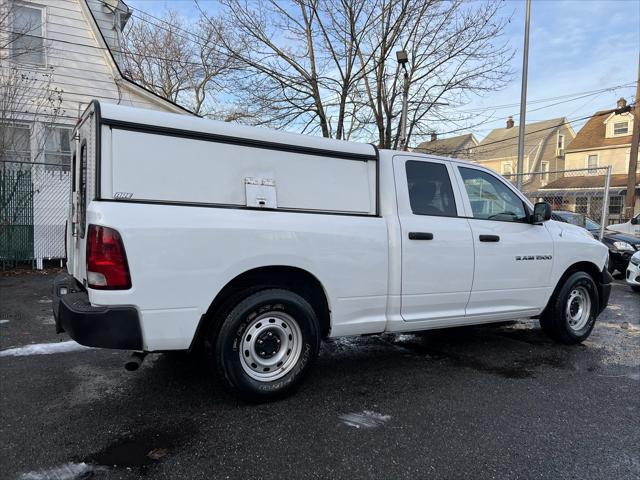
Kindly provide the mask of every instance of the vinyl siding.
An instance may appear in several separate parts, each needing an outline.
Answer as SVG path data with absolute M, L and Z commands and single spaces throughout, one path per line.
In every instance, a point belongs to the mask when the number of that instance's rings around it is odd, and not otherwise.
M 18 63 L 20 69 L 46 72 L 50 70 L 53 75 L 53 86 L 59 88 L 62 92 L 64 116 L 60 120 L 60 124 L 73 124 L 74 120 L 65 116 L 75 116 L 95 98 L 101 101 L 169 111 L 175 111 L 170 105 L 135 91 L 122 80 L 117 82 L 114 77 L 115 73 L 110 63 L 109 53 L 102 48 L 90 25 L 91 18 L 86 17 L 81 4 L 84 0 L 39 0 L 35 2 L 20 2 L 45 8 L 45 23 L 46 69 Z M 107 42 L 113 50 L 119 50 L 117 34 L 113 27 L 113 16 L 105 6 L 97 0 L 89 0 L 89 4 Z

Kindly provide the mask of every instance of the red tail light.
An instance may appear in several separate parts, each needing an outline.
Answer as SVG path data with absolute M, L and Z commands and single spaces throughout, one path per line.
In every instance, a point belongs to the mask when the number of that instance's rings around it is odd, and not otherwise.
M 127 260 L 122 240 L 118 232 L 111 228 L 93 225 L 89 225 L 87 239 L 87 280 L 89 288 L 108 290 L 124 290 L 131 288 L 131 282 Z

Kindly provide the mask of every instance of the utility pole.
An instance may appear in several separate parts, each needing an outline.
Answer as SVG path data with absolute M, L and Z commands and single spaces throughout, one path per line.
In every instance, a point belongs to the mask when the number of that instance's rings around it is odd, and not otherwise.
M 525 33 L 524 37 L 523 60 L 522 77 L 519 126 L 518 153 L 517 168 L 516 187 L 522 189 L 523 166 L 524 154 L 524 142 L 526 118 L 526 106 L 527 88 L 528 66 L 529 34 L 531 0 L 526 0 Z
M 629 160 L 627 188 L 626 201 L 625 218 L 632 218 L 634 214 L 635 201 L 636 197 L 637 171 L 640 134 L 640 57 L 639 55 L 638 70 L 638 76 L 636 86 L 635 106 L 633 114 L 633 128 L 630 155 Z
M 408 62 L 408 53 L 404 50 L 396 51 L 396 57 L 398 62 L 402 67 L 404 71 L 403 96 L 402 99 L 402 109 L 400 131 L 400 135 L 399 148 L 401 151 L 405 151 L 407 147 L 407 127 L 408 105 L 409 78 L 406 65 Z

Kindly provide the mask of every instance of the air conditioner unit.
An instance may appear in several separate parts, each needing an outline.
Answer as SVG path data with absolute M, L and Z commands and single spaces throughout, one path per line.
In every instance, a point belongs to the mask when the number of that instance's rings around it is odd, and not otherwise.
M 564 157 L 565 155 L 565 149 L 563 148 L 557 148 L 556 151 L 556 157 Z

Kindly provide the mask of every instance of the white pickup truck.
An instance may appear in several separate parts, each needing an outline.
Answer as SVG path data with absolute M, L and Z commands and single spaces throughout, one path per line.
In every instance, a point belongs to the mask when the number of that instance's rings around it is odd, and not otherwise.
M 375 146 L 234 125 L 191 117 L 93 102 L 79 121 L 75 132 L 74 181 L 67 235 L 68 273 L 56 279 L 54 288 L 56 327 L 84 345 L 135 351 L 134 367 L 146 353 L 202 348 L 228 386 L 243 397 L 259 401 L 281 397 L 299 385 L 315 359 L 322 339 L 339 336 L 413 331 L 538 317 L 545 333 L 561 343 L 574 344 L 588 338 L 597 317 L 608 302 L 611 278 L 607 271 L 608 249 L 582 228 L 550 220 L 550 206 L 544 202 L 533 205 L 501 176 L 474 163 L 408 152 L 378 150 Z

